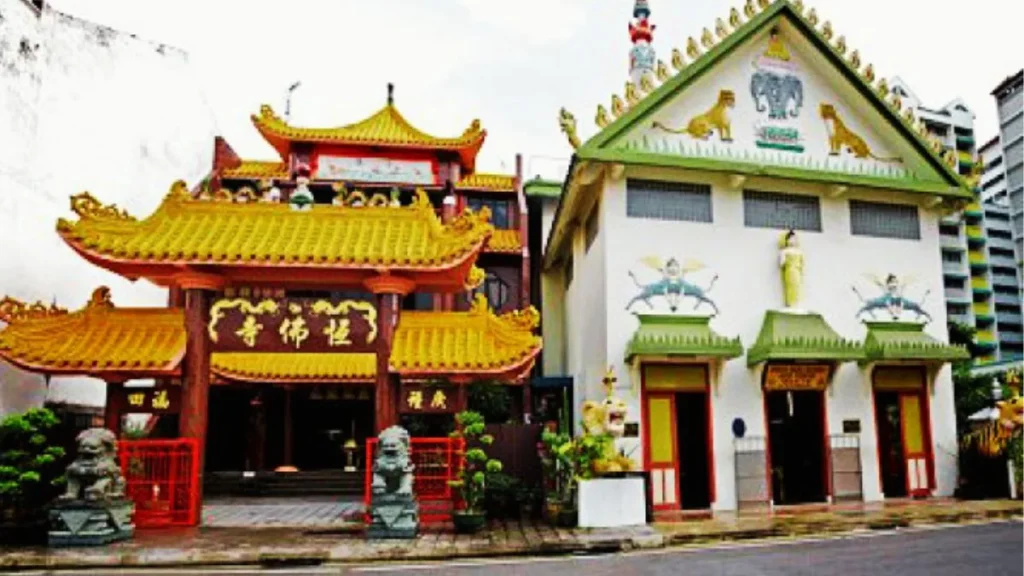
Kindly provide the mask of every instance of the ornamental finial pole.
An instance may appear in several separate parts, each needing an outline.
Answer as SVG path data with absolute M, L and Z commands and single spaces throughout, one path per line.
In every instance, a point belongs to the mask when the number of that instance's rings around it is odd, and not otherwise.
M 394 101 L 394 83 L 387 83 L 387 105 L 389 106 L 393 105 Z
M 655 51 L 651 44 L 656 26 L 649 23 L 650 9 L 647 0 L 636 0 L 633 12 L 634 21 L 629 24 L 630 39 L 633 44 L 630 54 L 630 80 L 639 87 L 641 80 L 648 72 L 652 72 L 655 68 L 656 56 Z

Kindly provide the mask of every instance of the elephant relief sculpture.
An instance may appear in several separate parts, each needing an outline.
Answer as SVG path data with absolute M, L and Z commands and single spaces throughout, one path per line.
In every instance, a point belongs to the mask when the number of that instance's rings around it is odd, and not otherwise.
M 782 75 L 766 70 L 759 70 L 752 75 L 750 86 L 751 95 L 754 100 L 757 111 L 764 112 L 767 108 L 770 119 L 783 119 L 797 117 L 803 104 L 803 92 L 802 81 L 797 77 L 790 74 Z

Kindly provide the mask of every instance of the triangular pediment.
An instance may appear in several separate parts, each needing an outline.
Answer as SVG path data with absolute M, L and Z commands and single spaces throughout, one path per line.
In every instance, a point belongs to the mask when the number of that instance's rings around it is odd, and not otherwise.
M 780 0 L 715 40 L 705 30 L 706 51 L 690 43 L 686 63 L 671 76 L 661 73 L 664 83 L 635 101 L 577 151 L 578 158 L 689 168 L 866 185 L 971 199 L 964 181 L 939 155 L 939 151 L 915 129 L 912 118 L 905 118 L 884 85 L 876 86 L 873 70 L 826 25 L 785 0 Z

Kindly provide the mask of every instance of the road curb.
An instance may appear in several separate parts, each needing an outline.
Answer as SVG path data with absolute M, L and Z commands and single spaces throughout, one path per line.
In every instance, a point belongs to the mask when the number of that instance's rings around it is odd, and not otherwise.
M 40 552 L 13 551 L 0 556 L 0 570 L 55 570 L 111 568 L 172 568 L 234 566 L 260 566 L 270 568 L 297 567 L 336 564 L 401 562 L 435 562 L 441 560 L 535 556 L 593 555 L 675 547 L 694 547 L 702 545 L 781 538 L 833 535 L 866 530 L 888 530 L 927 525 L 974 524 L 1005 521 L 1024 517 L 1020 502 L 1014 504 L 979 510 L 936 510 L 923 514 L 904 510 L 877 516 L 818 518 L 787 517 L 768 519 L 767 525 L 716 529 L 709 525 L 699 526 L 692 532 L 671 533 L 666 526 L 620 532 L 581 531 L 569 539 L 516 544 L 511 543 L 497 544 L 485 536 L 435 547 L 421 541 L 381 542 L 367 553 L 359 553 L 340 539 L 337 544 L 289 550 L 234 549 L 223 551 L 208 551 L 157 548 L 127 551 L 105 550 L 78 556 L 68 550 Z

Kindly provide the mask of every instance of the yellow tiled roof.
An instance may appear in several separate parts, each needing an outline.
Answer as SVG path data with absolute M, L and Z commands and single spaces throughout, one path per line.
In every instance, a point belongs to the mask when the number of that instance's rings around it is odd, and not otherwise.
M 501 374 L 528 369 L 541 347 L 541 339 L 532 333 L 539 323 L 539 314 L 533 307 L 497 317 L 489 308 L 485 296 L 478 294 L 469 312 L 425 312 L 403 311 L 394 338 L 391 360 L 392 369 L 400 373 L 426 374 L 431 373 L 471 373 L 475 375 Z
M 373 381 L 376 374 L 376 355 L 372 353 L 241 353 L 215 353 L 212 357 L 212 371 L 220 377 L 232 380 L 263 382 L 306 382 Z
M 280 161 L 243 160 L 239 167 L 225 169 L 221 172 L 221 176 L 225 178 L 242 179 L 262 179 L 266 178 L 277 179 L 288 179 L 289 175 L 288 168 L 286 164 Z
M 442 225 L 425 192 L 419 191 L 413 204 L 403 207 L 382 206 L 344 207 L 317 205 L 307 211 L 296 211 L 282 203 L 239 203 L 193 199 L 182 182 L 177 182 L 159 208 L 149 218 L 139 221 L 113 206 L 103 206 L 86 192 L 72 198 L 72 209 L 80 218 L 75 222 L 60 219 L 57 228 L 63 239 L 78 250 L 100 260 L 137 264 L 298 265 L 305 267 L 344 268 L 447 269 L 463 263 L 480 249 L 493 230 L 486 210 L 476 213 L 466 211 L 450 223 Z
M 177 374 L 185 353 L 186 335 L 182 309 L 113 308 L 105 288 L 100 288 L 89 305 L 77 312 L 46 310 L 28 313 L 24 304 L 0 306 L 0 319 L 10 324 L 0 331 L 0 356 L 24 368 L 40 372 L 98 375 L 120 374 L 125 377 Z M 404 376 L 447 375 L 457 377 L 486 377 L 519 378 L 528 371 L 541 347 L 541 339 L 532 333 L 539 323 L 539 313 L 533 308 L 497 316 L 488 307 L 485 296 L 478 294 L 470 312 L 402 312 L 395 330 L 390 369 Z M 243 352 L 212 354 L 212 373 L 229 380 L 291 382 L 371 381 L 377 372 L 374 353 L 274 353 Z
M 458 151 L 471 166 L 486 135 L 478 120 L 474 120 L 460 136 L 451 138 L 435 137 L 412 126 L 399 112 L 394 105 L 388 104 L 366 119 L 350 125 L 328 128 L 308 128 L 291 126 L 276 114 L 269 105 L 261 106 L 259 114 L 251 117 L 256 128 L 284 158 L 288 155 L 291 142 L 310 142 L 340 145 L 377 146 L 433 150 Z
M 489 191 L 500 191 L 515 192 L 515 175 L 478 173 L 474 173 L 460 180 L 456 186 L 457 189 L 464 190 Z
M 90 374 L 100 375 L 121 374 L 134 376 L 164 374 L 174 371 L 184 356 L 186 342 L 183 311 L 179 309 L 142 308 L 118 309 L 110 302 L 108 289 L 98 288 L 88 306 L 74 313 L 46 311 L 34 314 L 15 314 L 0 312 L 0 319 L 9 323 L 0 333 L 0 357 L 26 369 L 49 373 Z M 5 303 L 15 302 L 6 298 Z
M 520 240 L 520 231 L 515 229 L 496 229 L 492 234 L 487 243 L 485 250 L 490 252 L 513 253 L 519 253 L 522 249 L 522 244 Z

